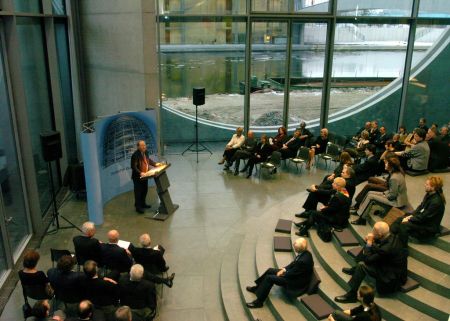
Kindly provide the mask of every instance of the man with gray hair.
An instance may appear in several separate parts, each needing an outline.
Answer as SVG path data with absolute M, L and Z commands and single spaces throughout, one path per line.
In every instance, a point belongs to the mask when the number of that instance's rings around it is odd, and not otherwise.
M 138 264 L 134 264 L 131 268 L 129 273 L 122 276 L 119 281 L 120 303 L 129 306 L 136 315 L 146 320 L 151 320 L 155 313 L 157 302 L 155 285 L 151 282 L 143 278 L 144 274 L 144 269 L 142 265 Z
M 115 313 L 115 317 L 116 321 L 133 321 L 132 314 L 130 307 L 126 306 L 122 306 L 118 308 Z
M 86 261 L 91 260 L 101 264 L 100 260 L 101 256 L 100 242 L 94 236 L 96 232 L 95 223 L 88 221 L 84 222 L 81 229 L 83 233 L 83 235 L 74 236 L 73 241 L 77 263 L 82 266 Z
M 252 302 L 246 304 L 248 308 L 258 308 L 262 307 L 264 302 L 268 295 L 273 285 L 278 285 L 286 288 L 290 290 L 296 290 L 305 289 L 309 285 L 313 272 L 314 262 L 311 254 L 307 249 L 307 240 L 304 238 L 298 238 L 293 242 L 293 247 L 297 255 L 293 262 L 281 269 L 270 268 L 266 270 L 264 274 L 259 277 L 255 282 L 257 286 L 249 286 L 245 289 L 250 292 L 255 293 L 257 299 Z

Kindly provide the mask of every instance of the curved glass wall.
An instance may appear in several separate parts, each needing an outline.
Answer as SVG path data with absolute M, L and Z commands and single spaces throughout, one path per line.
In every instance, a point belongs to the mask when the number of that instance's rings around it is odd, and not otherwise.
M 197 9 L 190 8 L 189 14 L 178 7 L 180 2 L 165 0 L 160 11 L 160 53 L 164 131 L 168 142 L 173 141 L 175 122 L 183 117 L 182 124 L 188 124 L 194 112 L 190 99 L 192 87 L 199 85 L 206 87 L 207 104 L 200 114 L 201 140 L 222 140 L 228 138 L 235 126 L 240 125 L 262 132 L 274 132 L 278 126 L 285 125 L 291 132 L 304 119 L 311 130 L 324 126 L 343 135 L 352 135 L 365 121 L 377 119 L 393 133 L 404 120 L 412 98 L 418 102 L 424 96 L 416 92 L 413 78 L 405 89 L 403 78 L 415 73 L 419 66 L 431 66 L 430 55 L 442 39 L 449 38 L 446 29 L 450 22 L 450 1 L 410 0 L 335 0 L 331 1 L 311 0 L 251 0 L 246 7 L 240 2 L 230 0 L 223 5 L 205 7 L 208 2 L 198 2 Z M 422 103 L 421 112 L 432 113 L 437 106 Z M 448 66 L 441 59 L 440 66 L 448 73 Z M 414 47 L 408 43 L 415 37 Z M 213 128 L 221 128 L 212 136 Z M 176 52 L 177 48 L 184 48 L 182 52 Z M 210 53 L 213 48 L 217 55 Z

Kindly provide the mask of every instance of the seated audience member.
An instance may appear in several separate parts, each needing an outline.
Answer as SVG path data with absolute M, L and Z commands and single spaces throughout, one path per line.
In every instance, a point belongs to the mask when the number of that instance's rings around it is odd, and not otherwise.
M 426 120 L 425 118 L 421 118 L 419 119 L 418 128 L 419 128 L 425 131 L 425 133 L 427 132 L 429 128 L 428 128 L 426 124 Z
M 71 255 L 65 255 L 58 260 L 56 268 L 50 268 L 47 273 L 51 285 L 54 290 L 54 293 L 57 300 L 67 303 L 79 303 L 83 299 L 85 294 L 82 285 L 86 279 L 84 273 L 71 271 L 77 263 Z
M 65 319 L 65 315 L 63 311 L 59 310 L 55 311 L 52 314 L 50 304 L 48 299 L 43 300 L 38 301 L 33 305 L 31 313 L 33 315 L 27 318 L 26 317 L 26 321 L 64 321 Z
M 78 304 L 77 311 L 77 317 L 72 317 L 68 319 L 65 320 L 67 321 L 106 321 L 105 317 L 102 311 L 94 309 L 94 306 L 92 302 L 88 300 L 83 300 Z
M 95 224 L 90 221 L 83 223 L 81 230 L 82 230 L 83 235 L 74 236 L 73 241 L 76 258 L 79 265 L 83 265 L 85 261 L 89 260 L 93 260 L 99 264 L 101 264 L 100 257 L 101 259 L 101 254 L 100 243 L 94 236 L 96 232 Z
M 363 131 L 367 131 L 369 134 L 371 127 L 371 122 L 369 121 L 365 123 L 364 127 L 360 128 L 356 134 L 352 138 L 353 141 L 358 141 L 361 136 L 361 135 Z
M 308 218 L 311 213 L 316 210 L 319 202 L 325 205 L 328 204 L 331 198 L 337 191 L 332 187 L 332 182 L 330 185 L 328 179 L 325 183 L 323 182 L 318 186 L 313 184 L 308 190 L 309 194 L 303 206 L 305 210 L 303 213 L 297 214 L 294 216 L 302 218 Z M 345 186 L 349 194 L 350 201 L 351 200 L 355 191 L 354 172 L 352 168 L 348 166 L 344 166 L 341 173 L 338 177 L 344 178 L 346 182 Z
M 377 140 L 380 135 L 380 132 L 378 126 L 378 121 L 374 120 L 371 123 L 371 128 L 369 132 L 369 139 L 372 145 Z
M 414 171 L 422 171 L 427 170 L 430 153 L 430 149 L 426 141 L 425 142 L 426 132 L 421 129 L 416 129 L 414 135 L 414 140 L 416 144 L 412 146 L 409 151 L 399 152 L 394 153 L 399 156 L 403 168 Z
M 401 151 L 405 148 L 404 147 L 400 141 L 400 134 L 394 134 L 392 138 L 392 140 L 388 140 L 386 143 L 390 141 L 391 141 L 392 145 L 392 147 L 394 150 L 395 151 Z
M 246 304 L 250 308 L 258 308 L 262 307 L 264 302 L 269 294 L 273 284 L 294 290 L 300 290 L 305 288 L 309 285 L 313 271 L 314 263 L 311 253 L 307 250 L 307 240 L 303 238 L 297 238 L 293 244 L 293 247 L 297 255 L 293 262 L 281 269 L 269 268 L 256 281 L 255 279 L 256 286 L 248 286 L 246 290 L 255 294 L 257 298 L 252 302 Z
M 378 307 L 374 302 L 375 296 L 375 292 L 373 288 L 367 285 L 362 285 L 359 289 L 357 295 L 357 300 L 362 304 L 357 307 L 343 311 L 337 310 L 332 314 L 328 317 L 328 321 L 350 321 L 354 320 L 359 321 L 382 321 L 381 313 Z
M 300 229 L 296 234 L 300 236 L 308 236 L 308 230 L 315 224 L 322 224 L 337 228 L 344 228 L 348 223 L 349 212 L 351 201 L 349 194 L 345 188 L 346 184 L 346 179 L 339 177 L 334 179 L 332 187 L 333 187 L 334 192 L 327 205 L 323 206 L 319 211 L 314 210 L 310 212 L 308 219 L 303 222 L 294 224 Z
M 398 233 L 404 242 L 404 244 L 407 244 L 408 236 L 412 236 L 419 239 L 424 239 L 433 237 L 440 232 L 440 226 L 445 210 L 445 205 L 446 201 L 443 191 L 443 182 L 442 178 L 436 176 L 428 177 L 425 183 L 425 189 L 426 193 L 422 202 L 421 203 L 412 214 L 405 214 L 405 216 L 398 219 L 394 222 L 391 228 L 394 233 Z
M 157 276 L 157 274 L 168 271 L 169 268 L 166 264 L 164 257 L 163 257 L 165 250 L 162 246 L 158 245 L 154 247 L 151 246 L 151 239 L 149 234 L 143 234 L 139 237 L 139 241 L 142 247 L 138 248 L 131 243 L 129 249 L 136 263 L 141 264 L 144 268 L 145 272 L 144 277 L 145 279 L 153 282 L 159 284 L 163 283 L 164 284 L 171 288 L 173 284 L 173 280 L 175 276 L 175 273 L 172 273 L 168 278 L 164 278 Z
M 416 143 L 414 139 L 414 135 L 417 128 L 412 131 L 412 132 L 408 134 L 404 141 L 405 148 L 404 149 L 405 152 L 409 151 Z
M 372 144 L 368 144 L 365 150 L 365 154 L 367 158 L 363 163 L 356 165 L 354 169 L 356 176 L 356 185 L 358 185 L 366 180 L 370 177 L 374 176 L 378 173 L 379 169 L 378 160 L 376 156 L 375 157 L 376 147 Z
M 390 157 L 385 160 L 385 167 L 389 174 L 388 187 L 384 192 L 376 191 L 369 191 L 357 211 L 357 213 L 360 217 L 351 224 L 361 225 L 365 225 L 366 221 L 363 215 L 365 210 L 371 201 L 374 201 L 389 205 L 394 207 L 401 208 L 408 205 L 407 186 L 406 187 L 405 175 L 400 165 L 398 158 L 394 157 Z
M 448 162 L 450 155 L 450 149 L 448 143 L 442 140 L 442 138 L 439 134 L 437 128 L 430 128 L 427 133 L 426 140 L 429 146 L 430 150 L 430 154 L 428 166 L 428 170 L 434 171 L 442 169 L 446 169 L 448 166 Z
M 394 154 L 396 150 L 395 149 L 393 141 L 389 140 L 388 140 L 385 145 L 385 149 L 383 153 L 381 155 L 379 159 L 380 161 L 382 160 L 384 161 L 388 155 L 393 155 L 396 157 L 398 157 Z
M 281 158 L 284 159 L 292 158 L 296 156 L 297 152 L 301 145 L 300 132 L 301 131 L 295 131 L 292 138 L 291 138 L 278 150 L 281 154 Z
M 399 134 L 399 140 L 401 144 L 404 144 L 404 142 L 406 138 L 408 135 L 405 125 L 404 127 L 403 125 L 399 127 L 398 136 Z
M 108 243 L 101 243 L 101 261 L 103 265 L 112 272 L 119 273 L 128 272 L 132 264 L 131 253 L 118 245 L 119 237 L 119 232 L 116 230 L 110 230 L 107 235 L 108 237 Z
M 235 164 L 234 175 L 237 176 L 239 171 L 240 161 L 242 159 L 248 159 L 253 153 L 256 147 L 257 142 L 256 141 L 253 131 L 248 131 L 247 136 L 242 146 L 236 151 L 234 155 L 228 163 L 226 164 L 225 169 L 227 170 L 231 167 L 234 162 Z
M 127 306 L 122 306 L 118 308 L 115 313 L 115 321 L 142 321 L 144 320 L 132 313 L 132 310 Z
M 305 169 L 308 169 L 314 165 L 314 159 L 315 155 L 321 154 L 325 152 L 327 147 L 328 141 L 328 129 L 324 128 L 322 128 L 320 132 L 320 134 L 312 144 L 310 148 L 309 155 L 309 159 Z
M 440 134 L 439 136 L 444 143 L 450 144 L 450 140 L 449 129 L 447 126 L 443 126 L 440 130 Z
M 261 137 L 261 140 L 258 144 L 253 154 L 250 158 L 247 164 L 241 172 L 245 172 L 248 167 L 248 171 L 247 178 L 249 178 L 252 174 L 253 169 L 255 165 L 255 164 L 267 161 L 267 160 L 274 150 L 268 142 L 268 138 L 264 133 Z
M 360 137 L 357 142 L 355 148 L 346 148 L 344 151 L 348 152 L 353 158 L 360 158 L 364 156 L 364 151 L 367 144 L 369 144 L 369 132 L 364 130 L 361 134 Z
M 299 128 L 296 129 L 296 131 L 300 131 L 300 135 L 299 137 L 301 141 L 301 146 L 306 146 L 307 148 L 310 144 L 310 141 L 313 136 L 313 134 L 306 128 L 306 124 L 303 120 L 300 124 Z
M 379 134 L 377 138 L 375 139 L 374 144 L 379 152 L 381 153 L 383 150 L 384 152 L 385 144 L 388 139 L 389 138 L 385 127 L 383 126 L 381 126 L 379 130 Z
M 53 296 L 53 290 L 46 275 L 43 271 L 39 271 L 36 267 L 40 258 L 39 254 L 36 250 L 30 249 L 25 252 L 23 260 L 23 269 L 18 272 L 22 287 L 26 290 L 27 296 L 31 297 L 36 300 L 42 300 L 50 298 Z
M 367 275 L 375 278 L 377 291 L 381 295 L 394 292 L 399 290 L 401 286 L 407 281 L 407 251 L 402 242 L 395 234 L 391 234 L 387 223 L 381 221 L 376 223 L 373 228 L 373 232 L 366 235 L 366 244 L 363 250 L 363 260 L 354 267 L 350 268 L 343 268 L 343 272 L 352 276 L 348 283 L 351 289 L 345 294 L 337 297 L 334 300 L 341 303 L 349 303 L 357 301 L 357 291 L 362 282 Z
M 224 151 L 222 160 L 217 164 L 221 165 L 225 163 L 225 161 L 229 162 L 233 156 L 235 152 L 239 149 L 244 142 L 245 141 L 245 137 L 243 134 L 243 129 L 242 127 L 238 127 L 235 133 L 227 144 Z
M 154 284 L 147 280 L 143 279 L 144 274 L 144 270 L 143 266 L 139 264 L 136 264 L 131 267 L 129 274 L 122 275 L 119 281 L 119 291 L 120 303 L 130 307 L 135 314 L 145 320 L 150 320 L 153 318 L 156 308 L 157 303 L 156 290 Z
M 86 279 L 84 283 L 86 298 L 92 302 L 97 309 L 101 309 L 105 315 L 108 320 L 116 308 L 114 308 L 118 301 L 119 296 L 117 282 L 109 278 L 105 277 L 101 278 L 98 274 L 98 270 L 96 262 L 90 260 L 85 262 L 83 269 L 86 276 Z
M 278 127 L 278 132 L 276 136 L 272 138 L 269 139 L 269 142 L 272 147 L 273 150 L 277 150 L 283 147 L 283 144 L 287 142 L 288 138 L 287 131 L 285 127 L 280 127 L 279 129 Z

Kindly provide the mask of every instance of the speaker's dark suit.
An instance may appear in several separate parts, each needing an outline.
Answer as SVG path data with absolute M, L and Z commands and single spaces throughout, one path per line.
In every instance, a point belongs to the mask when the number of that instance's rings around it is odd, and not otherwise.
M 257 284 L 255 293 L 259 301 L 264 302 L 274 284 L 284 287 L 291 290 L 295 290 L 305 288 L 310 282 L 313 271 L 314 264 L 312 256 L 309 251 L 305 251 L 299 254 L 298 254 L 294 261 L 285 267 L 286 271 L 283 276 L 278 276 L 276 275 L 279 269 L 270 268 L 254 282 Z
M 135 205 L 136 209 L 143 209 L 145 206 L 145 201 L 148 189 L 148 181 L 145 179 L 140 179 L 140 174 L 142 170 L 145 166 L 145 160 L 149 166 L 156 166 L 156 163 L 150 159 L 148 152 L 143 153 L 137 150 L 132 154 L 131 160 L 132 178 L 134 186 Z
M 102 255 L 101 260 L 103 265 L 111 271 L 115 271 L 121 273 L 125 272 L 129 272 L 132 265 L 132 260 L 124 249 L 118 246 L 117 244 L 103 243 L 101 246 L 101 251 Z

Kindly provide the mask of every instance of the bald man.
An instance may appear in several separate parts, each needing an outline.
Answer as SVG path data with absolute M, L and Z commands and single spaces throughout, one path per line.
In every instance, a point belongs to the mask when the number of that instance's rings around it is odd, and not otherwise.
M 161 165 L 155 162 L 150 158 L 147 150 L 145 141 L 139 140 L 137 143 L 137 150 L 132 154 L 131 161 L 132 177 L 134 188 L 135 206 L 136 212 L 142 214 L 146 208 L 150 208 L 151 206 L 146 204 L 146 198 L 148 190 L 148 180 L 139 178 L 144 174 L 150 169 L 149 166 L 155 167 Z
M 307 288 L 310 282 L 313 271 L 314 264 L 312 256 L 307 247 L 307 240 L 303 238 L 299 238 L 294 241 L 293 246 L 296 253 L 298 253 L 294 261 L 285 267 L 280 269 L 270 268 L 266 270 L 264 274 L 259 277 L 255 282 L 257 286 L 248 286 L 246 289 L 256 295 L 257 299 L 252 302 L 247 303 L 247 307 L 252 308 L 258 308 L 262 307 L 265 300 L 274 284 L 280 286 L 285 287 L 291 290 L 298 290 Z
M 349 303 L 357 301 L 357 291 L 360 285 L 367 275 L 376 279 L 376 287 L 379 294 L 385 294 L 394 292 L 399 290 L 401 285 L 405 284 L 407 277 L 407 259 L 408 253 L 406 249 L 398 236 L 390 233 L 389 225 L 382 221 L 375 223 L 372 233 L 366 235 L 366 244 L 363 251 L 363 260 L 354 267 L 350 268 L 343 268 L 343 272 L 353 276 L 348 283 L 350 287 L 350 291 L 343 295 L 335 298 L 335 301 L 342 303 Z
M 121 273 L 128 272 L 132 265 L 132 260 L 130 256 L 130 252 L 126 249 L 123 248 L 118 245 L 119 238 L 120 236 L 118 230 L 110 230 L 107 235 L 108 239 L 108 243 L 101 243 L 101 263 L 111 271 L 115 273 L 111 275 L 116 275 L 117 273 Z

